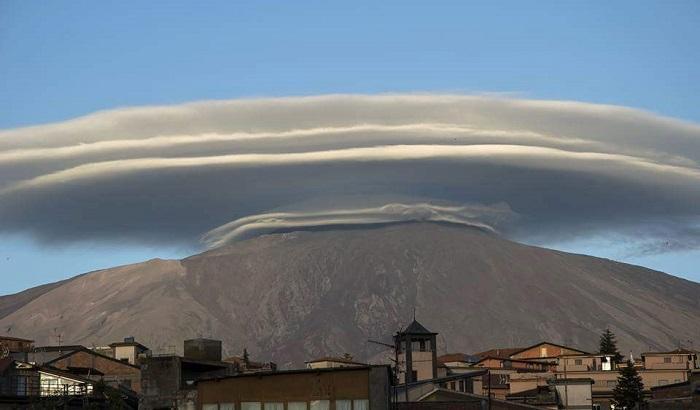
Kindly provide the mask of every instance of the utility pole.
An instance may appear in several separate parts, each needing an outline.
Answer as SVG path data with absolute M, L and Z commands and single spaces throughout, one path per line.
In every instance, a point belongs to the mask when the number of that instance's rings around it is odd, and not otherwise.
M 565 409 L 568 409 L 568 390 L 567 371 L 567 364 L 568 360 L 565 356 L 564 361 L 564 372 L 565 400 Z
M 397 387 L 399 383 L 399 374 L 398 351 L 397 346 L 382 342 L 368 339 L 368 343 L 376 344 L 382 346 L 387 347 L 393 350 L 394 354 L 394 380 L 393 397 L 395 406 L 397 406 L 398 400 L 398 394 Z M 408 391 L 404 383 L 406 398 L 406 402 L 408 402 Z

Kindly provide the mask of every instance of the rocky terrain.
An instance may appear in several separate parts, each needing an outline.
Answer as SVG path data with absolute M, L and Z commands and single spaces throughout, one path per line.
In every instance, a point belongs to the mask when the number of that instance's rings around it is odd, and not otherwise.
M 379 347 L 367 343 L 367 338 L 389 341 L 392 334 L 410 321 L 415 307 L 418 320 L 438 335 L 440 352 L 471 352 L 493 347 L 522 346 L 545 340 L 595 350 L 600 332 L 608 326 L 617 334 L 621 350 L 638 352 L 656 348 L 675 348 L 679 341 L 700 340 L 700 284 L 641 267 L 519 244 L 475 229 L 430 223 L 408 223 L 363 229 L 343 229 L 272 234 L 250 239 L 181 260 L 155 260 L 83 274 L 71 279 L 0 298 L 0 329 L 3 334 L 36 339 L 37 344 L 56 344 L 55 335 L 60 332 L 64 342 L 98 346 L 132 335 L 158 352 L 181 348 L 182 339 L 202 336 L 222 339 L 227 354 L 239 354 L 245 346 L 255 359 L 272 360 L 284 365 L 298 364 L 315 356 L 349 353 L 360 359 L 382 357 Z

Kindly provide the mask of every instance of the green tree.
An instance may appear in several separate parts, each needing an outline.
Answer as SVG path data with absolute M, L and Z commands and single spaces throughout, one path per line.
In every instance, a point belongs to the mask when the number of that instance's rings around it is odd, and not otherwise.
M 600 338 L 600 348 L 599 350 L 600 354 L 613 355 L 613 359 L 615 363 L 622 363 L 623 358 L 617 348 L 614 334 L 607 328 Z
M 642 379 L 635 368 L 633 361 L 628 361 L 626 366 L 619 369 L 620 374 L 617 381 L 617 385 L 613 391 L 613 402 L 616 408 L 623 408 L 629 410 L 636 409 L 640 409 L 644 403 L 643 388 Z

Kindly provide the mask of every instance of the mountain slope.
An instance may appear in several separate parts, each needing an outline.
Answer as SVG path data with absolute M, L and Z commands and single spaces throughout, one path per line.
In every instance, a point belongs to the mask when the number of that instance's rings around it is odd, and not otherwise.
M 615 331 L 623 351 L 675 347 L 679 340 L 700 340 L 700 284 L 640 267 L 519 244 L 474 229 L 426 223 L 413 223 L 363 229 L 273 234 L 247 240 L 178 261 L 157 260 L 89 273 L 59 284 L 0 319 L 0 329 L 50 344 L 57 329 L 68 343 L 103 344 L 130 335 L 157 349 L 181 345 L 181 339 L 200 336 L 221 338 L 229 353 L 238 353 L 246 346 L 256 357 L 297 364 L 316 355 L 350 352 L 361 358 L 376 355 L 376 347 L 365 342 L 368 338 L 388 340 L 391 334 L 408 322 L 415 306 L 419 321 L 440 335 L 438 339 L 442 350 L 470 352 L 509 345 L 526 345 L 543 339 L 594 350 L 601 330 L 609 326 Z

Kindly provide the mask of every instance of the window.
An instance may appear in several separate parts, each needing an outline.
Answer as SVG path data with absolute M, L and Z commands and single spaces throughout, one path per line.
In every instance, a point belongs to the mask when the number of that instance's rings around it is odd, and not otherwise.
M 426 351 L 426 347 L 425 340 L 420 340 L 419 343 L 419 348 L 421 352 L 422 352 Z
M 16 394 L 19 396 L 26 396 L 27 394 L 27 377 L 25 376 L 17 376 L 17 385 Z
M 330 408 L 330 404 L 329 400 L 314 400 L 310 402 L 310 410 L 329 410 Z
M 219 406 L 219 410 L 235 410 L 235 403 L 220 403 Z
M 261 403 L 259 402 L 242 402 L 241 405 L 241 410 L 261 410 Z
M 203 404 L 202 409 L 205 410 L 218 410 L 218 404 Z
M 450 390 L 456 390 L 456 383 L 457 382 L 454 381 L 450 382 Z
M 352 410 L 352 401 L 350 400 L 336 400 L 335 403 L 335 409 L 338 410 Z
M 575 359 L 575 365 L 579 366 L 582 365 L 582 359 Z
M 281 402 L 265 402 L 264 405 L 264 410 L 284 410 L 284 404 Z
M 664 362 L 665 363 L 670 363 L 672 362 L 671 357 L 665 357 L 663 358 Z
M 294 401 L 296 402 L 288 402 L 287 405 L 287 410 L 307 410 L 307 404 L 308 403 L 304 402 Z
M 545 347 L 541 347 L 540 350 L 540 357 L 547 357 L 547 348 Z
M 369 404 L 367 399 L 361 399 L 357 400 L 353 400 L 353 410 L 369 410 Z
M 459 391 L 461 392 L 465 392 L 465 382 L 464 380 L 460 380 L 459 383 Z
M 418 379 L 417 372 L 416 370 L 412 370 L 411 373 L 412 381 L 417 381 Z

